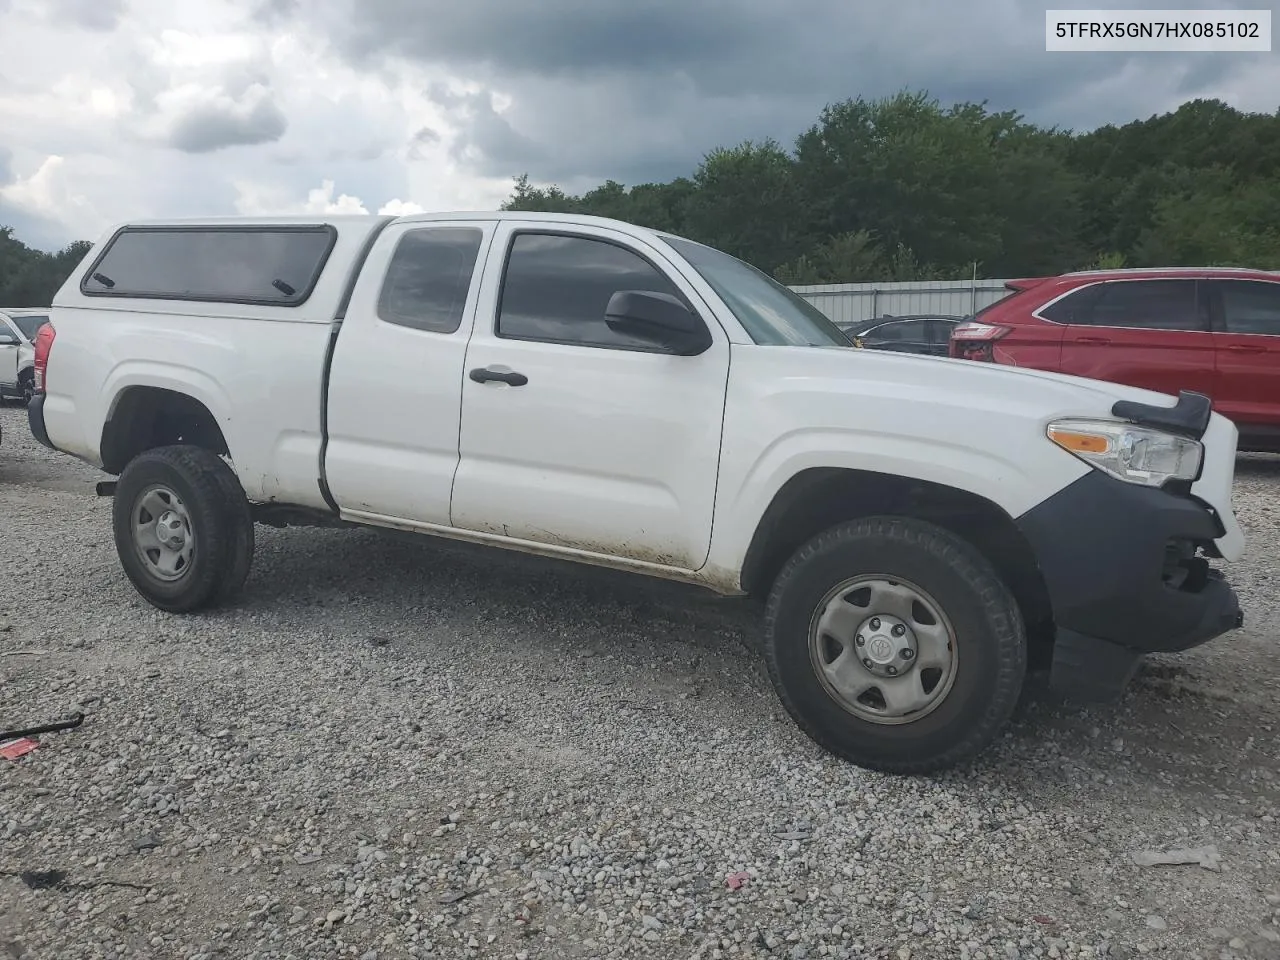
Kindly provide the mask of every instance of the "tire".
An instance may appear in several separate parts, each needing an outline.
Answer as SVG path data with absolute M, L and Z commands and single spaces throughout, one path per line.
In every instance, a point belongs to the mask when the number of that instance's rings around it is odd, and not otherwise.
M 186 444 L 149 449 L 129 462 L 117 482 L 113 506 L 113 530 L 118 557 L 131 584 L 154 607 L 173 613 L 189 612 L 221 603 L 240 590 L 249 574 L 254 548 L 254 530 L 248 502 L 238 478 L 227 464 L 211 451 Z M 158 539 L 148 545 L 135 538 L 135 526 L 155 532 L 158 524 L 166 524 L 183 542 L 182 548 L 173 548 L 174 539 L 162 546 Z M 146 522 L 135 525 L 135 517 Z
M 1026 672 L 1027 645 L 1021 613 L 1010 592 L 985 558 L 967 542 L 934 524 L 907 518 L 873 517 L 839 525 L 810 540 L 791 557 L 775 580 L 766 609 L 764 651 L 769 675 L 785 708 L 801 729 L 822 748 L 861 767 L 891 774 L 929 774 L 961 764 L 988 746 L 1003 729 L 1017 705 Z M 849 696 L 867 683 L 880 684 L 856 698 Z M 904 703 L 920 704 L 915 712 L 901 712 Z M 839 659 L 852 649 L 853 662 Z
M 34 395 L 34 374 L 30 372 L 25 372 L 19 379 L 19 385 L 21 397 L 23 404 L 29 404 Z

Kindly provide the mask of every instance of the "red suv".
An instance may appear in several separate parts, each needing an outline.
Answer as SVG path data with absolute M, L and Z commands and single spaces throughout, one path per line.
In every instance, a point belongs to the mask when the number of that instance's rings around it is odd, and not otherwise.
M 1059 372 L 1145 388 L 1176 396 L 1183 388 L 1210 396 L 1217 411 L 1237 423 L 1241 449 L 1280 452 L 1280 273 L 1228 268 L 1164 268 L 1140 270 L 1105 270 L 1009 281 L 1006 285 L 1013 292 L 953 329 L 949 345 L 949 356 Z

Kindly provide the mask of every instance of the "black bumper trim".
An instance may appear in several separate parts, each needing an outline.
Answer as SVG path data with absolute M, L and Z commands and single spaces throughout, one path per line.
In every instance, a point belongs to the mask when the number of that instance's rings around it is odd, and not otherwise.
M 45 423 L 43 408 L 46 397 L 45 393 L 36 393 L 27 404 L 27 413 L 30 432 L 37 441 L 50 449 L 56 450 L 48 435 Z
M 1051 681 L 1056 688 L 1093 689 L 1107 697 L 1124 686 L 1144 653 L 1182 651 L 1209 641 L 1243 624 L 1237 596 L 1222 574 L 1193 556 L 1197 547 L 1208 545 L 1222 533 L 1217 518 L 1199 501 L 1162 490 L 1126 483 L 1093 470 L 1025 514 L 1016 521 L 1032 547 L 1050 598 L 1057 633 Z

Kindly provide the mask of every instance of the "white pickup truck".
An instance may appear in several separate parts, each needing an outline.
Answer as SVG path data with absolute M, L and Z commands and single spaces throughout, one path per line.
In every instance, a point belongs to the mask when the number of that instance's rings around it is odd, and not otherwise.
M 625 223 L 581 216 L 507 213 L 130 223 L 103 236 L 59 293 L 38 340 L 30 428 L 37 439 L 119 477 L 99 487 L 113 498 L 114 537 L 124 573 L 152 605 L 185 612 L 226 599 L 246 581 L 254 546 L 254 524 L 360 524 L 414 531 L 628 570 L 767 601 L 763 646 L 769 673 L 786 710 L 817 743 L 854 763 L 887 772 L 920 773 L 954 765 L 990 744 L 1014 710 L 1030 659 L 1043 658 L 1054 684 L 1069 694 L 1107 699 L 1122 691 L 1144 652 L 1185 650 L 1242 624 L 1237 596 L 1208 558 L 1236 559 L 1244 546 L 1231 504 L 1237 431 L 1199 394 L 1172 397 L 1055 374 L 857 349 L 815 308 L 755 269 L 713 248 Z

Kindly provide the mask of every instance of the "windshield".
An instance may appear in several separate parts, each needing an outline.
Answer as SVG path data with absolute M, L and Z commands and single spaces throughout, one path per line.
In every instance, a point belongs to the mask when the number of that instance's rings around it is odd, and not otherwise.
M 40 326 L 49 321 L 48 315 L 20 315 L 11 317 L 12 321 L 21 331 L 25 338 L 29 341 L 34 341 L 37 332 Z
M 725 302 L 755 343 L 761 345 L 830 346 L 850 347 L 851 342 L 832 321 L 806 300 L 760 271 L 744 262 L 712 248 L 673 236 L 663 235 L 662 239 L 684 257 Z

